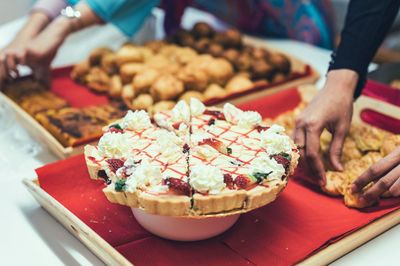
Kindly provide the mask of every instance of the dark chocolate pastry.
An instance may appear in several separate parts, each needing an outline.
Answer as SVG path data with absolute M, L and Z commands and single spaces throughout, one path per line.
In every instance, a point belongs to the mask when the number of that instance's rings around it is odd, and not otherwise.
M 264 60 L 262 59 L 258 59 L 251 62 L 251 68 L 252 78 L 255 79 L 265 79 L 265 78 L 270 80 L 272 77 L 274 73 L 274 67 Z
M 230 63 L 234 64 L 237 60 L 240 55 L 239 51 L 235 49 L 231 48 L 226 50 L 220 55 L 224 58 L 227 59 Z
M 229 47 L 238 47 L 238 48 L 242 46 L 242 38 L 241 34 L 238 30 L 234 29 L 228 29 L 224 34 L 226 37 L 227 41 L 226 45 Z
M 288 58 L 285 56 L 281 54 L 271 54 L 268 60 L 270 64 L 274 66 L 274 69 L 275 67 L 277 71 L 283 73 L 287 75 L 288 74 L 291 72 L 291 64 Z
M 215 57 L 221 56 L 222 52 L 223 54 L 224 48 L 221 44 L 215 43 L 210 43 L 209 47 L 208 48 L 208 53 L 209 53 Z
M 203 37 L 207 38 L 211 38 L 214 34 L 215 33 L 213 28 L 211 26 L 204 22 L 199 22 L 195 24 L 192 29 L 192 34 L 197 38 L 203 38 Z
M 177 31 L 174 37 L 176 43 L 183 46 L 188 46 L 190 47 L 194 45 L 195 40 L 191 33 L 189 31 L 182 29 L 178 31 Z
M 195 42 L 193 48 L 199 52 L 202 53 L 207 53 L 210 45 L 210 40 L 206 38 L 202 38 Z
M 252 60 L 251 56 L 249 54 L 243 53 L 239 55 L 237 59 L 234 63 L 235 68 L 239 70 L 240 71 L 246 71 L 250 69 L 251 68 Z

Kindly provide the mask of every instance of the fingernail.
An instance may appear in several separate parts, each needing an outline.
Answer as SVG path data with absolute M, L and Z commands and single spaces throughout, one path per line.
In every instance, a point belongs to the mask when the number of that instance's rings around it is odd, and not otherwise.
M 360 203 L 363 204 L 367 203 L 367 199 L 363 196 L 360 196 L 359 199 Z
M 356 185 L 354 183 L 353 185 L 352 183 L 351 188 L 352 193 L 356 193 L 357 191 L 358 190 Z

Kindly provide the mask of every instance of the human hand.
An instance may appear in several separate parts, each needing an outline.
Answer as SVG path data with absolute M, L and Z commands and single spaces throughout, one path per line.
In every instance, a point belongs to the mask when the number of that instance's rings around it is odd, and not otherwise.
M 25 61 L 26 51 L 26 45 L 49 23 L 49 19 L 45 13 L 39 12 L 33 12 L 28 19 L 26 23 L 11 42 L 5 48 L 0 51 L 0 90 L 4 81 L 10 78 L 16 77 L 19 75 L 17 65 L 21 64 Z
M 312 179 L 311 181 L 323 185 L 325 184 L 325 171 L 323 163 L 319 155 L 320 143 L 320 136 L 325 127 L 332 135 L 332 140 L 329 150 L 329 159 L 333 167 L 339 171 L 343 170 L 340 158 L 345 137 L 348 131 L 351 122 L 353 107 L 353 95 L 357 83 L 358 77 L 357 73 L 351 70 L 343 69 L 339 70 L 334 70 L 329 72 L 325 86 L 299 116 L 296 121 L 296 127 L 294 135 L 295 142 L 301 149 L 302 165 L 306 167 L 307 171 Z
M 357 193 L 362 192 L 363 188 L 371 182 L 375 182 L 375 184 L 365 191 L 364 191 L 360 197 L 360 201 L 363 201 L 363 203 L 369 203 L 377 201 L 382 194 L 389 191 L 391 195 L 396 197 L 400 195 L 400 147 L 397 147 L 394 151 L 373 165 L 365 172 L 352 183 L 351 189 L 353 193 Z
M 29 66 L 32 70 L 33 75 L 35 79 L 49 85 L 50 81 L 50 66 L 59 48 L 72 30 L 68 19 L 60 17 L 54 20 L 50 25 L 31 41 L 26 46 L 26 51 L 24 61 L 22 61 L 22 64 Z

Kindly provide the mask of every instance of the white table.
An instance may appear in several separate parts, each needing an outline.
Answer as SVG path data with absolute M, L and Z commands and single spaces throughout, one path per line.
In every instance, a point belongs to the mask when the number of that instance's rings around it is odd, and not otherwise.
M 2 259 L 2 265 L 102 265 L 101 261 L 67 231 L 60 224 L 38 205 L 21 183 L 22 179 L 35 177 L 33 169 L 58 159 L 48 151 L 45 146 L 32 139 L 18 123 L 11 119 L 11 126 L 0 125 L 0 148 L 0 185 L 3 189 L 0 198 L 2 205 L 2 216 L 0 220 L 0 228 L 2 228 L 0 236 L 0 252 Z M 390 230 L 335 262 L 334 265 L 400 265 L 400 225 Z M 53 66 L 59 66 L 73 63 L 83 58 L 93 48 L 100 45 L 117 47 L 126 40 L 111 25 L 101 28 L 93 28 L 77 34 L 68 39 L 57 56 Z M 330 51 L 297 42 L 290 41 L 268 40 L 270 44 L 311 64 L 322 73 L 326 72 Z M 7 44 L 21 26 L 25 19 L 20 19 L 0 27 L 0 48 Z M 13 144 L 14 139 L 22 139 L 26 143 L 35 143 L 40 152 L 34 156 L 26 153 L 26 148 Z M 322 75 L 319 86 L 323 85 L 324 75 Z

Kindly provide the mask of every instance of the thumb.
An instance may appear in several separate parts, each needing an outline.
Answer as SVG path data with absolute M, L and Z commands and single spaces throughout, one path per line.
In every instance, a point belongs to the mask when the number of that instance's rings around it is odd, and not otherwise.
M 341 163 L 341 158 L 343 146 L 345 140 L 346 132 L 345 130 L 339 130 L 335 132 L 334 132 L 332 141 L 330 145 L 329 154 L 329 158 L 330 162 L 336 171 L 343 171 L 344 169 L 342 164 Z

